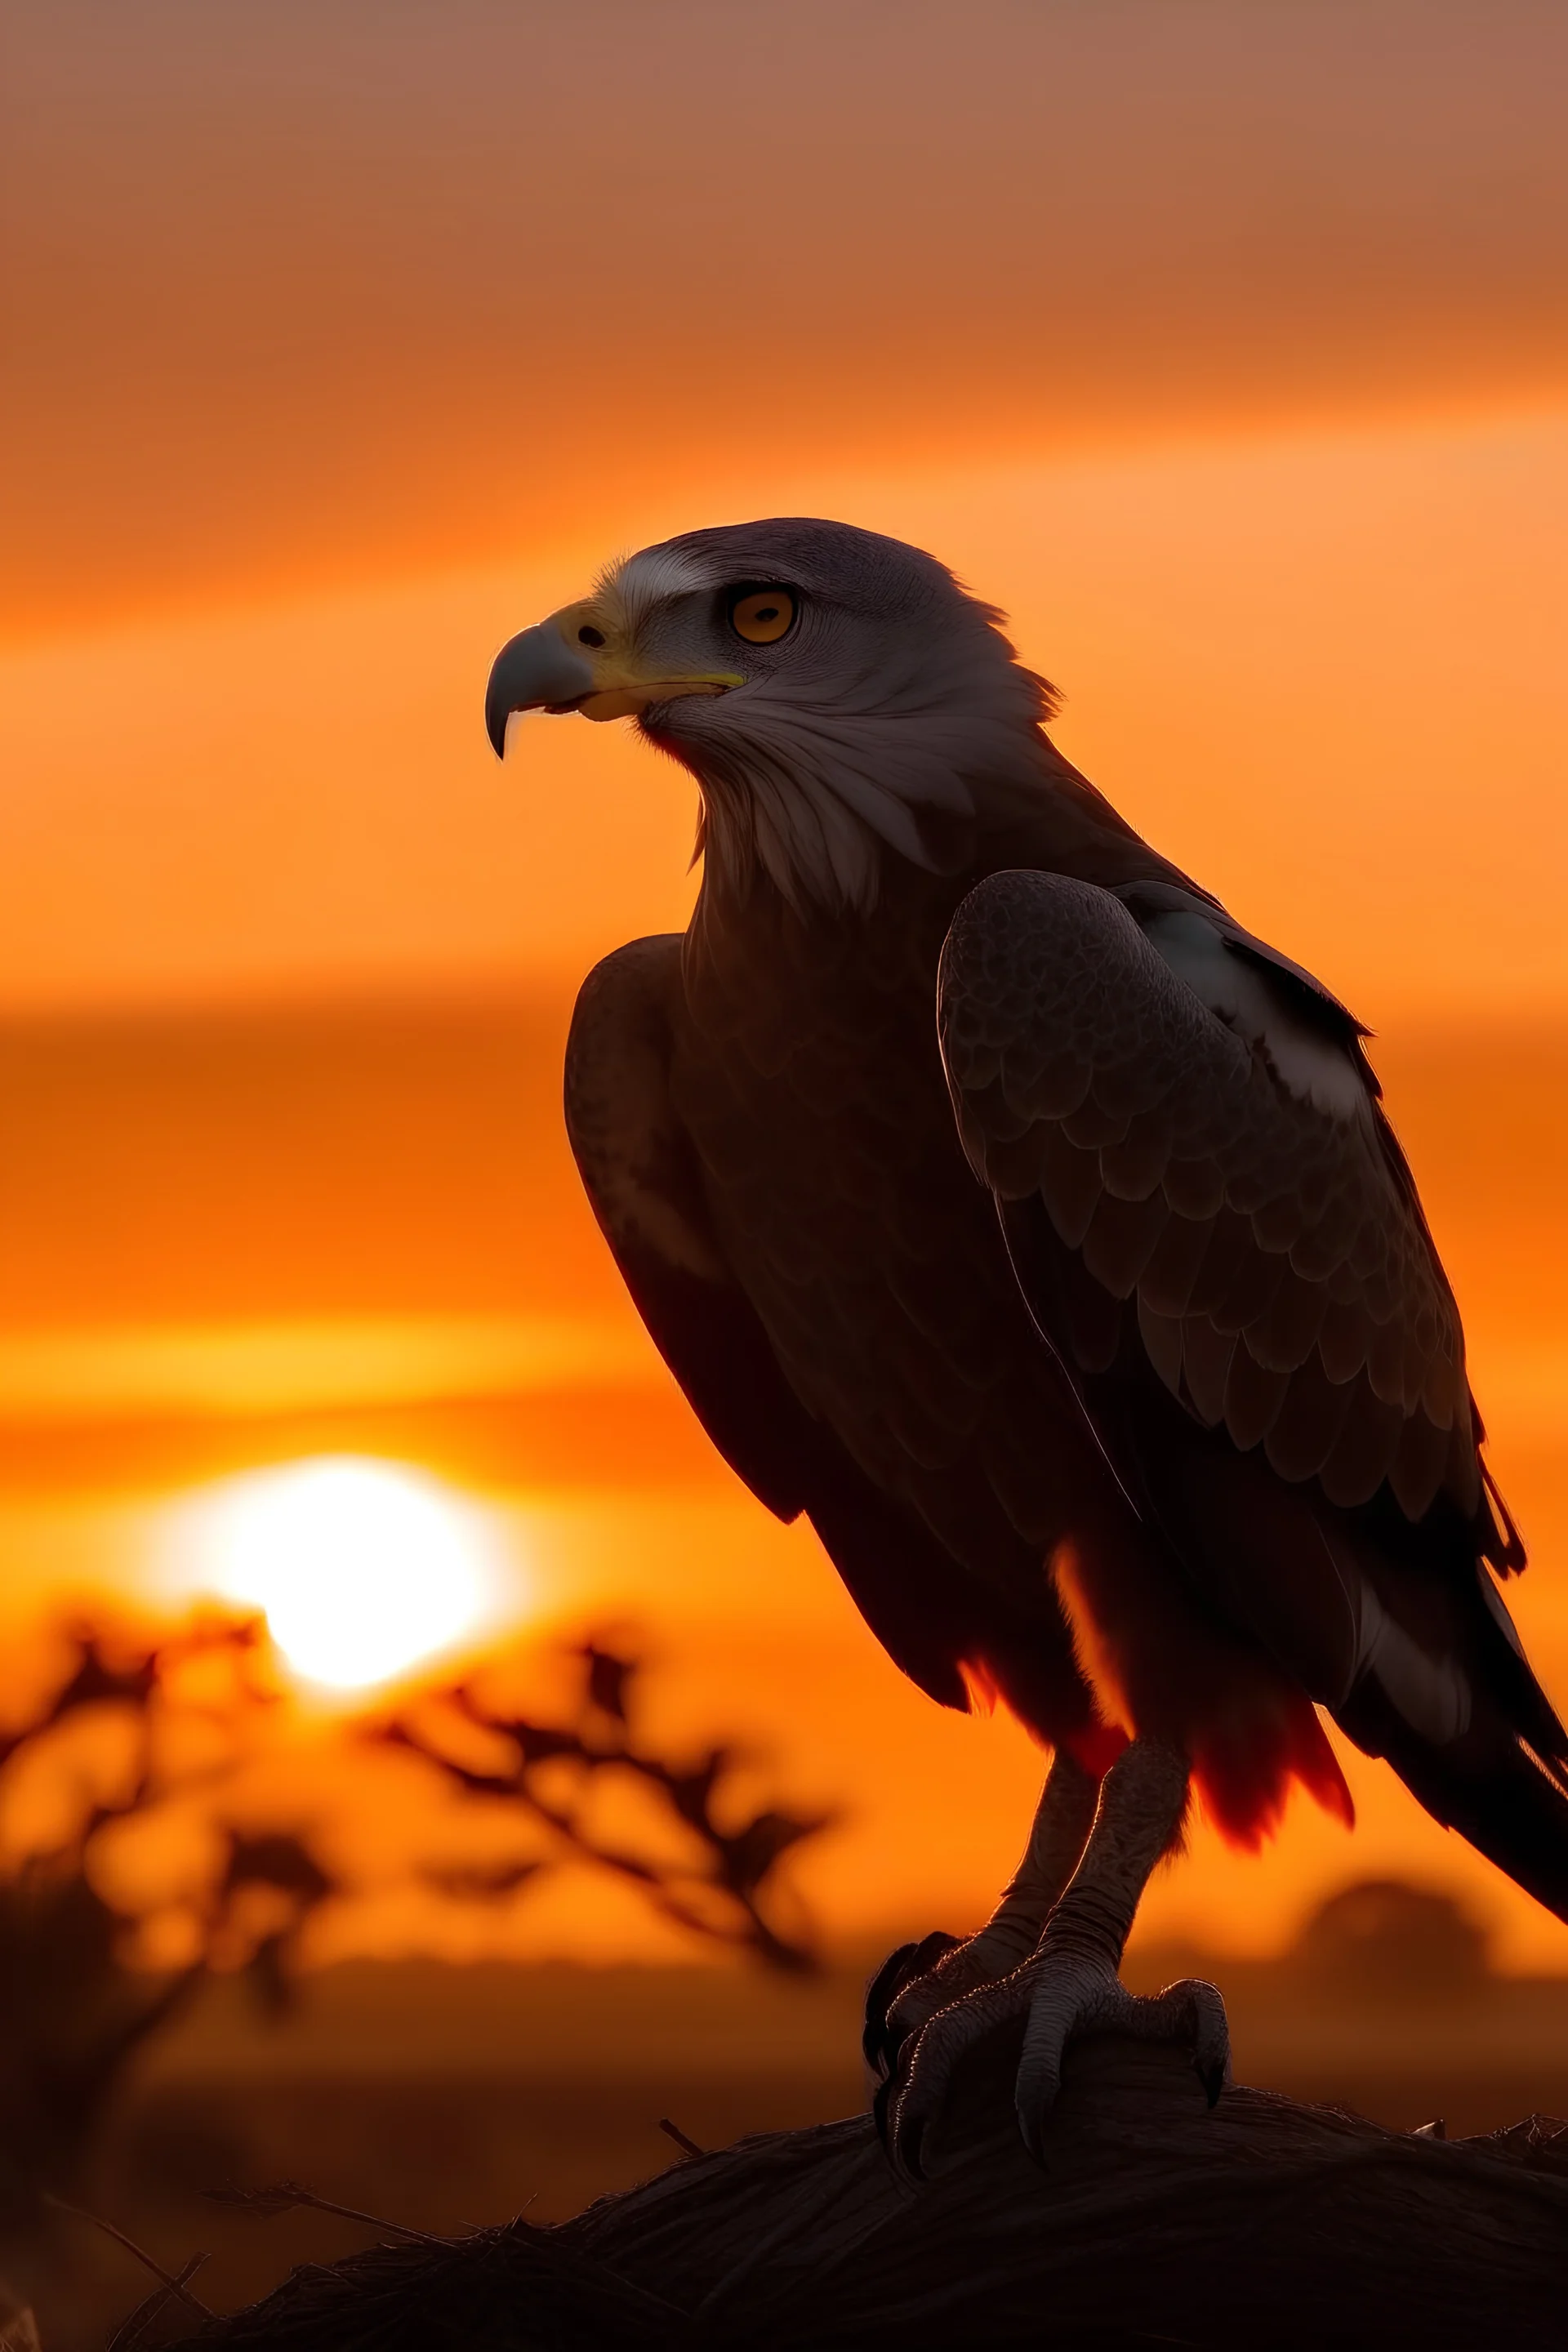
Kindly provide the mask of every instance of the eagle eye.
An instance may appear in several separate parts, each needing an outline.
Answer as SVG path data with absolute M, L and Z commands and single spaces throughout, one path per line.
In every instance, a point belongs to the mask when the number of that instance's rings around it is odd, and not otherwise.
M 743 641 L 756 646 L 776 643 L 787 634 L 795 620 L 796 608 L 794 594 L 781 587 L 745 588 L 733 592 L 729 609 L 730 625 Z

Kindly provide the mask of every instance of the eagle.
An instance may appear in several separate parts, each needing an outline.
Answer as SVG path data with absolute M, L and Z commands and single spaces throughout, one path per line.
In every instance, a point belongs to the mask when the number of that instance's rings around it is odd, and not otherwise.
M 1526 1555 L 1483 1457 L 1459 1316 L 1353 1015 L 1331 992 L 1143 840 L 1051 741 L 1056 691 L 1018 660 L 1001 615 L 924 551 L 837 521 L 779 519 L 689 531 L 611 565 L 589 595 L 510 639 L 493 663 L 485 718 L 498 756 L 516 711 L 626 717 L 696 779 L 701 883 L 686 932 L 636 940 L 599 963 L 579 993 L 565 1056 L 566 1128 L 594 1212 L 637 1310 L 714 1445 L 769 1511 L 810 1521 L 871 1630 L 900 1668 L 942 1706 L 1005 1701 L 1051 1757 L 1023 1861 L 984 1928 L 902 1947 L 869 1988 L 865 2037 L 893 2160 L 914 2175 L 963 2053 L 1009 2021 L 1021 2032 L 1018 2123 L 1037 2155 L 1071 2040 L 1107 2029 L 1184 2042 L 1213 2101 L 1229 2076 L 1228 2030 L 1218 1990 L 1194 1979 L 1139 2000 L 1119 1979 L 1122 1949 L 1150 1872 L 1180 1844 L 1192 1791 L 1228 1839 L 1256 1848 L 1298 1783 L 1349 1822 L 1352 1801 L 1320 1713 L 1546 1907 L 1568 1919 L 1568 1735 L 1529 1666 L 1499 1588 Z

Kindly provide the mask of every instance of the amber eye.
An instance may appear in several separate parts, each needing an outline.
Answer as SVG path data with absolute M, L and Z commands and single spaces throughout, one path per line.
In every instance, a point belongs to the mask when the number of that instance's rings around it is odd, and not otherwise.
M 786 635 L 795 616 L 795 602 L 791 593 L 782 587 L 742 590 L 734 598 L 730 608 L 731 625 L 744 641 L 756 645 L 773 644 Z

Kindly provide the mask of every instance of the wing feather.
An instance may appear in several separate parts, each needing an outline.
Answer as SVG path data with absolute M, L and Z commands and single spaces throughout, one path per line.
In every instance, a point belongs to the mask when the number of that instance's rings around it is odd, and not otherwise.
M 1366 1504 L 1385 1486 L 1407 1518 L 1419 1519 L 1445 1490 L 1468 1517 L 1478 1512 L 1480 1481 L 1459 1318 L 1405 1167 L 1383 1119 L 1351 1020 L 1322 992 L 1309 1007 L 1322 1041 L 1299 1010 L 1309 979 L 1257 943 L 1162 906 L 1152 919 L 1189 963 L 1176 967 L 1113 893 L 1058 874 L 1016 872 L 993 876 L 962 903 L 944 946 L 939 987 L 942 1047 L 966 1152 L 1003 1202 L 1040 1202 L 1057 1243 L 1110 1300 L 1135 1302 L 1131 1328 L 1156 1376 L 1194 1418 L 1344 1507 Z M 1107 1361 L 1104 1322 L 1063 1282 L 1054 1307 L 1067 1349 L 1087 1374 Z M 1289 992 L 1276 1032 L 1268 1028 L 1269 989 Z M 1217 1013 L 1181 973 L 1214 983 Z
M 599 965 L 582 989 L 569 1039 L 564 1086 L 567 1129 L 589 1199 L 632 1297 L 658 1349 L 721 1454 L 770 1510 L 784 1520 L 808 1516 L 869 1627 L 904 1672 L 934 1699 L 962 1710 L 971 1704 L 966 1667 L 989 1677 L 1026 1720 L 1056 1738 L 1093 1721 L 1093 1708 L 1053 1591 L 1043 1578 L 1021 1591 L 1002 1591 L 965 1576 L 931 1513 L 922 1517 L 883 1491 L 829 1426 L 803 1405 L 756 1311 L 731 1272 L 714 1230 L 691 1148 L 670 1099 L 671 1023 L 680 987 L 680 940 L 674 936 L 637 941 Z M 886 1402 L 914 1462 L 936 1465 L 966 1434 L 950 1396 L 926 1398 L 912 1362 L 901 1392 Z M 985 1375 L 983 1302 L 976 1301 L 973 1352 L 976 1420 Z M 831 1303 L 803 1288 L 797 1310 L 809 1327 L 831 1326 Z M 918 1305 L 923 1267 L 912 1255 L 904 1269 L 906 1295 Z M 996 1549 L 1018 1542 L 994 1502 Z
M 1521 1568 L 1525 1551 L 1481 1460 L 1458 1316 L 1350 1017 L 1303 974 L 1171 886 L 1152 894 L 1153 943 L 1120 896 L 1049 873 L 995 875 L 963 902 L 942 950 L 939 1030 L 960 1131 L 973 1167 L 995 1193 L 1015 1272 L 1130 1500 L 1170 1547 L 1172 1566 L 1224 1620 L 1248 1630 L 1366 1752 L 1386 1756 L 1419 1800 L 1568 1918 L 1568 1735 L 1522 1656 L 1488 1567 Z M 970 1086 L 975 1039 L 984 1035 L 985 1086 Z

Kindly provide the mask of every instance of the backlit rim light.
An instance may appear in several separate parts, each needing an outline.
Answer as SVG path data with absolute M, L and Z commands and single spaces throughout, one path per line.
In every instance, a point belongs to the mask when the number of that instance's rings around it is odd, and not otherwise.
M 182 1580 L 235 1604 L 261 1610 L 279 1650 L 300 1678 L 337 1691 L 361 1690 L 392 1680 L 472 1640 L 500 1612 L 502 1575 L 499 1541 L 485 1515 L 426 1473 L 372 1458 L 321 1457 L 234 1478 L 203 1496 L 182 1528 Z

